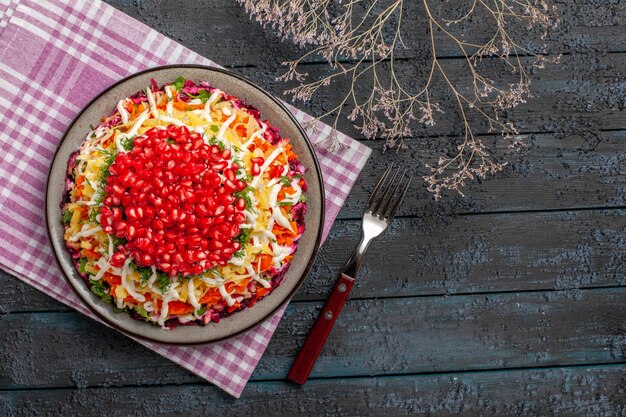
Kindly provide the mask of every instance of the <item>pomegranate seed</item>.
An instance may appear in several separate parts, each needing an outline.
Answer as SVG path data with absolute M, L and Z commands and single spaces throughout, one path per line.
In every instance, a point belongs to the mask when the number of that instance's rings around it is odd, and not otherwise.
M 221 179 L 216 175 L 215 175 L 211 177 L 211 186 L 214 188 L 218 188 L 221 183 Z
M 180 128 L 174 125 L 168 125 L 167 128 L 167 132 L 169 136 L 170 137 L 174 139 L 175 139 L 180 136 L 181 132 Z
M 127 227 L 127 229 L 125 234 L 127 239 L 130 240 L 131 240 L 135 237 L 136 233 L 136 229 L 135 226 L 131 225 Z
M 187 238 L 187 242 L 189 246 L 194 247 L 195 247 L 199 246 L 202 239 L 200 236 L 196 235 L 195 235 Z
M 232 182 L 233 180 L 234 182 L 236 178 L 235 173 L 232 169 L 225 169 L 223 173 L 225 177 L 226 178 Z
M 136 210 L 134 207 L 131 207 L 126 210 L 126 217 L 131 220 L 135 220 L 137 219 L 137 215 Z
M 159 139 L 167 139 L 169 136 L 168 130 L 166 129 L 161 129 L 157 132 L 157 136 L 155 136 Z
M 242 198 L 238 198 L 235 204 L 235 208 L 239 211 L 244 211 L 247 206 L 246 200 Z
M 234 222 L 240 224 L 245 222 L 246 221 L 246 217 L 243 213 L 239 212 L 234 214 L 233 219 Z
M 109 261 L 110 265 L 114 267 L 118 268 L 122 267 L 125 261 L 126 257 L 126 255 L 122 252 L 119 251 L 114 253 Z
M 128 226 L 126 221 L 122 220 L 121 220 L 116 223 L 116 231 L 119 233 L 124 234 L 125 231 L 127 227 Z
M 222 162 L 217 162 L 212 166 L 213 170 L 218 171 L 220 171 L 224 169 L 228 166 L 228 163 L 225 161 L 220 161 Z
M 254 176 L 257 176 L 261 173 L 259 164 L 253 162 L 251 170 L 251 174 Z

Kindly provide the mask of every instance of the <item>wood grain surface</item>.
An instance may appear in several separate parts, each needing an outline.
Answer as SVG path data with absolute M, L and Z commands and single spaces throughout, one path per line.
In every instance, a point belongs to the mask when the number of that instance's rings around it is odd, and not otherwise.
M 0 416 L 61 415 L 65 416 L 238 415 L 287 416 L 329 415 L 333 416 L 484 415 L 575 415 L 626 416 L 626 88 L 626 3 L 612 0 L 556 0 L 561 12 L 561 26 L 545 40 L 552 54 L 562 54 L 561 63 L 534 74 L 532 89 L 537 98 L 506 115 L 524 131 L 529 150 L 513 156 L 478 122 L 476 129 L 509 164 L 503 175 L 468 186 L 465 197 L 450 195 L 435 203 L 421 182 L 425 167 L 458 140 L 458 121 L 450 114 L 434 128 L 405 139 L 407 150 L 383 152 L 382 141 L 366 141 L 345 121 L 339 127 L 374 149 L 372 156 L 335 223 L 307 281 L 290 306 L 241 399 L 235 400 L 192 374 L 121 335 L 86 318 L 3 272 L 0 278 Z M 279 63 L 297 56 L 298 50 L 248 19 L 242 9 L 230 0 L 149 1 L 111 0 L 107 2 L 197 52 L 245 76 L 277 95 L 286 87 L 273 79 L 281 71 Z M 380 172 L 391 160 L 411 167 L 417 175 L 397 221 L 371 247 L 360 276 L 308 383 L 302 388 L 286 382 L 286 373 L 359 235 L 361 210 Z M 428 55 L 423 45 L 428 33 L 415 32 L 401 60 L 406 76 Z M 316 115 L 334 105 L 344 85 L 340 82 L 336 88 L 297 106 Z M 450 43 L 441 42 L 447 67 L 460 85 L 467 79 L 459 54 Z M 329 70 L 312 58 L 305 69 L 313 75 Z M 409 10 L 410 27 L 421 27 L 419 12 Z M 485 69 L 498 77 L 497 63 L 486 59 Z M 472 29 L 477 38 L 487 33 L 479 20 Z M 530 50 L 538 50 L 541 42 L 527 41 Z

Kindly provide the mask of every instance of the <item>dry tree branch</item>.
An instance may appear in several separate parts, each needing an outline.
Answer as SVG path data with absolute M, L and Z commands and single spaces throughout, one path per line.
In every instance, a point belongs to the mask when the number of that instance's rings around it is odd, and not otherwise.
M 507 29 L 514 25 L 524 25 L 528 30 L 539 29 L 542 37 L 557 25 L 556 10 L 543 0 L 467 0 L 467 10 L 459 17 L 440 17 L 434 10 L 432 0 L 421 0 L 429 32 L 430 61 L 423 85 L 414 91 L 398 74 L 397 51 L 407 47 L 401 34 L 406 6 L 405 0 L 346 0 L 335 2 L 328 0 L 236 0 L 264 27 L 271 27 L 283 38 L 309 50 L 297 59 L 284 63 L 287 71 L 277 79 L 298 82 L 298 86 L 284 91 L 295 100 L 307 100 L 339 78 L 350 77 L 349 89 L 334 108 L 319 116 L 316 120 L 332 117 L 335 128 L 345 106 L 353 109 L 347 116 L 366 138 L 382 137 L 386 139 L 386 147 L 403 147 L 403 137 L 411 136 L 414 126 L 434 127 L 437 114 L 443 112 L 442 101 L 433 99 L 434 86 L 446 87 L 463 125 L 462 140 L 453 156 L 442 156 L 435 166 L 427 166 L 431 173 L 424 177 L 429 189 L 438 200 L 445 189 L 459 191 L 468 181 L 501 171 L 506 163 L 497 162 L 489 153 L 484 143 L 472 131 L 469 114 L 482 120 L 492 132 L 500 132 L 513 148 L 521 145 L 514 125 L 502 120 L 502 112 L 517 106 L 531 97 L 529 90 L 531 79 L 522 56 L 533 61 L 532 66 L 542 68 L 549 59 L 542 51 L 538 53 L 525 48 L 510 36 Z M 459 87 L 442 61 L 439 46 L 442 41 L 450 42 L 460 52 L 463 66 L 471 76 L 470 88 Z M 481 71 L 481 61 L 486 58 L 497 58 L 516 77 L 515 82 L 503 85 Z M 494 29 L 484 42 L 464 40 L 453 31 L 456 27 L 462 27 L 474 19 L 484 19 L 483 27 Z M 313 56 L 321 56 L 330 64 L 331 74 L 313 80 L 305 73 L 299 72 L 301 65 Z M 364 97 L 357 93 L 357 87 L 367 84 L 369 93 Z M 450 3 L 445 0 L 438 6 Z

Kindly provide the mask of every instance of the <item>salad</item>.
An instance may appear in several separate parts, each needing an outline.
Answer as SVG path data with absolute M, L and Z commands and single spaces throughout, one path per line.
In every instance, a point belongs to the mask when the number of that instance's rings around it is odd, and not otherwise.
M 90 130 L 82 144 L 70 159 L 67 172 L 66 193 L 62 207 L 65 241 L 79 273 L 92 292 L 118 312 L 127 312 L 136 318 L 169 329 L 182 324 L 206 324 L 254 304 L 279 286 L 298 247 L 298 241 L 303 233 L 306 208 L 304 169 L 290 143 L 252 106 L 204 82 L 198 83 L 180 78 L 161 87 L 153 80 L 146 89 L 117 102 L 113 112 Z

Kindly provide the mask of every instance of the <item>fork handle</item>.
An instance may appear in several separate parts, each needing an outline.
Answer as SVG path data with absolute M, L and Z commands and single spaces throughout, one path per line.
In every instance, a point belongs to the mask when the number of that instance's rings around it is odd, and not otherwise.
M 313 367 L 322 350 L 336 320 L 354 284 L 355 279 L 342 273 L 339 277 L 334 286 L 332 292 L 309 334 L 303 346 L 299 352 L 288 374 L 288 379 L 301 385 L 306 382 Z

